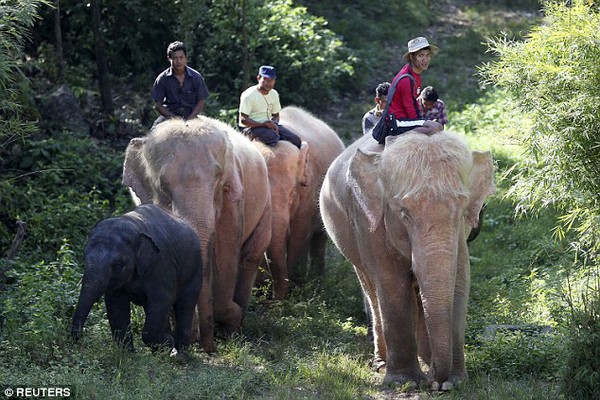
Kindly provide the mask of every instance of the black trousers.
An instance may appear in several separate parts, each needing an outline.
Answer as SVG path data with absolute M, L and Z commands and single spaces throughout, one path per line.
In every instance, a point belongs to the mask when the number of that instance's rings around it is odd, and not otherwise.
M 278 125 L 279 129 L 279 134 L 272 129 L 264 127 L 243 128 L 243 134 L 251 139 L 255 139 L 260 141 L 269 146 L 275 146 L 279 140 L 283 140 L 288 141 L 295 145 L 299 148 L 301 147 L 301 138 L 291 131 L 283 126 Z

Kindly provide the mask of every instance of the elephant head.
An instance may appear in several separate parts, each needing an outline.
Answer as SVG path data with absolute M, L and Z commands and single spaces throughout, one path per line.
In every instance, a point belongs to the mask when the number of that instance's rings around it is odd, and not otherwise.
M 150 229 L 136 214 L 130 214 L 134 218 L 124 217 L 116 217 L 103 220 L 96 224 L 90 232 L 84 252 L 84 259 L 85 267 L 78 304 L 73 318 L 71 332 L 73 339 L 77 341 L 80 337 L 84 325 L 93 304 L 99 300 L 105 293 L 119 289 L 128 283 L 134 274 L 144 275 L 147 271 L 151 264 L 151 255 L 161 250 Z
M 443 132 L 430 136 L 409 132 L 399 136 L 388 138 L 385 147 L 377 144 L 370 138 L 361 138 L 341 155 L 329 170 L 321 195 L 321 209 L 327 230 L 337 246 L 353 264 L 369 301 L 374 324 L 375 358 L 386 362 L 386 381 L 408 382 L 423 376 L 417 361 L 417 339 L 419 355 L 430 365 L 429 379 L 433 387 L 447 388 L 466 377 L 463 349 L 469 281 L 469 257 L 466 241 L 469 231 L 477 226 L 479 213 L 486 198 L 494 192 L 492 159 L 490 152 L 471 152 L 462 138 L 450 132 Z M 413 279 L 418 286 L 418 298 L 413 287 Z

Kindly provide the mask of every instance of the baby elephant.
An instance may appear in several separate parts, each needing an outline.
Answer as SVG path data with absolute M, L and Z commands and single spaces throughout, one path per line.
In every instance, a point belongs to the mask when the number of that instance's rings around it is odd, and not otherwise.
M 90 232 L 84 253 L 85 268 L 79 301 L 72 321 L 71 334 L 76 342 L 79 338 L 92 305 L 104 294 L 107 313 L 114 340 L 133 350 L 133 343 L 130 325 L 130 302 L 143 306 L 146 318 L 142 333 L 144 343 L 154 348 L 161 346 L 173 346 L 179 351 L 185 351 L 190 343 L 192 320 L 202 281 L 200 241 L 196 233 L 185 221 L 171 215 L 156 205 L 143 205 L 121 216 L 100 221 Z M 173 308 L 176 322 L 174 342 L 170 333 L 169 314 Z

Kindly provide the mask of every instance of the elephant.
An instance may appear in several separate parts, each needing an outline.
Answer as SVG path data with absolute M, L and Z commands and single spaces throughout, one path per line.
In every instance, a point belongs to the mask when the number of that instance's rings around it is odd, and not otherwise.
M 100 221 L 90 231 L 84 251 L 85 266 L 79 299 L 72 321 L 71 334 L 75 342 L 79 340 L 86 320 L 93 305 L 103 294 L 113 339 L 127 348 L 133 349 L 133 340 L 130 325 L 130 302 L 144 307 L 146 317 L 142 333 L 143 342 L 154 348 L 167 345 L 181 353 L 185 352 L 190 343 L 193 314 L 198 299 L 202 281 L 200 241 L 196 233 L 188 223 L 155 205 L 142 205 L 127 213 Z M 170 335 L 169 314 L 174 309 L 175 321 L 175 338 Z
M 352 264 L 368 301 L 373 322 L 374 364 L 376 370 L 385 370 L 383 383 L 418 384 L 427 382 L 432 390 L 449 390 L 467 379 L 464 355 L 467 304 L 470 282 L 469 255 L 466 240 L 470 230 L 478 225 L 478 215 L 486 198 L 495 193 L 491 152 L 470 151 L 463 138 L 455 133 L 444 131 L 431 136 L 411 131 L 401 135 L 387 138 L 385 145 L 381 145 L 369 137 L 360 138 L 346 149 L 332 164 L 328 171 L 320 193 L 320 207 L 326 230 L 339 250 Z M 426 376 L 421 369 L 417 356 L 430 367 Z
M 318 207 L 318 194 L 327 169 L 331 163 L 344 150 L 344 144 L 333 129 L 307 111 L 292 105 L 282 109 L 280 113 L 280 123 L 302 138 L 302 146 L 300 150 L 287 141 L 279 141 L 273 148 L 258 141 L 252 141 L 266 160 L 268 170 L 272 204 L 272 236 L 268 251 L 269 267 L 273 280 L 273 298 L 280 300 L 284 299 L 288 296 L 290 275 L 294 267 L 307 262 L 309 253 L 312 264 L 320 275 L 324 272 L 327 235 L 324 231 Z
M 213 118 L 202 116 L 190 120 L 172 119 L 157 125 L 145 138 L 132 138 L 126 150 L 122 182 L 131 189 L 141 203 L 154 203 L 169 209 L 189 222 L 199 236 L 201 242 L 203 281 L 198 305 L 200 341 L 205 352 L 216 352 L 214 339 L 215 323 L 219 324 L 227 337 L 241 328 L 243 316 L 249 301 L 257 270 L 271 239 L 271 201 L 265 160 L 248 139 L 228 125 Z

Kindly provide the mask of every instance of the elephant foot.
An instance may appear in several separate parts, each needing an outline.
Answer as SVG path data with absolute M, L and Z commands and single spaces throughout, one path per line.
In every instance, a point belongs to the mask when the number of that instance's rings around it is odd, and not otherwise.
M 454 389 L 455 388 L 455 384 L 449 381 L 445 381 L 440 385 L 437 381 L 433 381 L 430 387 L 432 391 L 450 391 Z
M 385 373 L 386 369 L 386 361 L 383 359 L 377 357 L 373 359 L 372 364 L 371 363 L 374 372 L 379 373 Z
M 444 392 L 446 391 L 450 391 L 458 387 L 464 379 L 458 376 L 453 376 L 440 384 L 438 381 L 434 380 L 431 382 L 430 389 L 433 391 L 440 391 Z
M 404 373 L 394 373 L 386 371 L 383 381 L 384 385 L 396 384 L 404 386 L 409 390 L 416 389 L 420 387 L 425 387 L 427 384 L 427 379 L 422 372 Z

